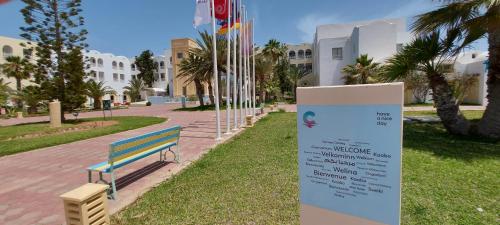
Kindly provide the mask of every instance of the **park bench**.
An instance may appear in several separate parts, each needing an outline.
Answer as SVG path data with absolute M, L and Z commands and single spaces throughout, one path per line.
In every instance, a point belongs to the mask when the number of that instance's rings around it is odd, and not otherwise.
M 109 156 L 107 161 L 88 167 L 88 179 L 89 183 L 92 183 L 92 172 L 99 172 L 99 181 L 111 185 L 111 192 L 110 194 L 112 199 L 116 199 L 116 188 L 114 170 L 141 159 L 156 153 L 160 152 L 160 161 L 166 160 L 166 153 L 169 151 L 174 154 L 174 160 L 178 163 L 180 159 L 179 152 L 179 142 L 181 126 L 176 126 L 170 128 L 142 135 L 118 141 L 110 144 L 109 151 Z M 104 180 L 102 174 L 107 173 L 111 174 L 111 182 Z M 175 151 L 172 151 L 172 147 L 176 146 Z

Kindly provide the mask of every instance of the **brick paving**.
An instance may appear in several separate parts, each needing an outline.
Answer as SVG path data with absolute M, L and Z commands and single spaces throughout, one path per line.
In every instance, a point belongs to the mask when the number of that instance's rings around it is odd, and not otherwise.
M 137 115 L 167 117 L 168 121 L 163 123 L 142 128 L 71 143 L 26 152 L 0 158 L 0 224 L 11 225 L 37 224 L 44 225 L 64 224 L 64 218 L 62 201 L 58 196 L 87 182 L 87 173 L 85 168 L 93 164 L 107 160 L 108 146 L 111 142 L 180 124 L 183 128 L 180 141 L 181 153 L 181 163 L 161 163 L 157 154 L 135 162 L 117 170 L 118 201 L 110 200 L 111 213 L 116 212 L 131 203 L 148 190 L 181 170 L 200 157 L 217 144 L 215 140 L 215 115 L 214 111 L 200 112 L 176 112 L 171 110 L 180 105 L 165 105 L 161 106 L 141 107 L 113 111 L 115 116 Z M 48 117 L 35 117 L 18 120 L 14 119 L 1 121 L 0 125 L 6 125 L 30 122 L 47 121 Z M 80 118 L 102 116 L 102 112 L 82 113 Z M 225 132 L 225 113 L 221 110 L 222 124 L 222 131 Z M 225 135 L 225 141 L 232 136 Z M 109 180 L 109 176 L 104 177 Z

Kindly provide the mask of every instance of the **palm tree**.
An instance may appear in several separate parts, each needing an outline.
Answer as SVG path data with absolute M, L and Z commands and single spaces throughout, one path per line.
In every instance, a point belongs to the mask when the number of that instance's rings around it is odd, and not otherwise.
M 44 99 L 42 91 L 40 87 L 31 85 L 22 89 L 22 91 L 18 91 L 15 97 L 26 104 L 28 108 L 28 112 L 29 114 L 33 114 L 37 112 L 37 108 L 41 101 Z
M 346 85 L 357 84 L 365 84 L 377 82 L 375 78 L 379 73 L 380 69 L 380 63 L 373 63 L 373 58 L 368 58 L 368 54 L 363 54 L 358 58 L 356 59 L 356 63 L 352 65 L 345 66 L 341 71 L 346 74 L 343 78 Z
M 196 90 L 196 93 L 199 99 L 200 106 L 205 106 L 203 98 L 204 96 L 204 89 L 203 82 L 208 80 L 208 75 L 205 71 L 200 73 L 200 66 L 204 63 L 202 58 L 195 54 L 189 53 L 187 58 L 183 59 L 179 65 L 179 69 L 180 73 L 178 75 L 179 77 L 183 77 L 187 78 L 185 82 L 187 84 L 194 82 Z
M 255 66 L 255 71 L 256 79 L 258 83 L 259 91 L 260 92 L 259 97 L 260 103 L 264 103 L 266 98 L 266 94 L 269 86 L 270 85 L 272 84 L 271 79 L 272 81 L 271 76 L 273 71 L 273 67 L 272 60 L 268 57 L 263 54 L 264 53 L 260 53 L 256 55 Z
M 488 105 L 481 120 L 478 124 L 478 133 L 481 135 L 494 138 L 500 138 L 500 107 L 500 0 L 462 0 L 458 1 L 451 1 L 446 5 L 433 11 L 418 16 L 412 27 L 417 33 L 427 33 L 442 29 L 446 29 L 459 35 L 460 39 L 457 46 L 453 51 L 458 52 L 480 38 L 487 36 L 489 45 L 489 65 L 487 87 L 488 85 Z
M 1 114 L 1 108 L 6 106 L 9 96 L 12 92 L 12 90 L 9 86 L 10 82 L 4 83 L 4 79 L 2 78 L 0 78 L 0 116 Z
M 136 101 L 141 99 L 141 92 L 145 90 L 145 83 L 140 79 L 133 77 L 129 82 L 128 86 L 123 87 L 126 91 L 124 93 L 130 96 L 132 102 L 136 102 Z
M 298 86 L 298 81 L 305 76 L 309 74 L 308 73 L 305 69 L 301 69 L 295 66 L 292 66 L 290 67 L 289 68 L 288 76 L 290 80 L 290 83 L 294 84 L 293 85 L 293 91 L 295 101 L 297 97 L 297 93 L 296 90 Z
M 271 39 L 264 47 L 263 52 L 264 54 L 272 59 L 273 64 L 276 64 L 279 59 L 284 57 L 286 55 L 287 49 L 286 45 L 285 45 L 281 43 L 275 39 Z
M 94 109 L 100 109 L 101 107 L 101 102 L 100 102 L 102 97 L 107 94 L 112 94 L 116 93 L 112 88 L 108 86 L 104 86 L 104 82 L 97 82 L 92 79 L 91 79 L 86 82 L 87 96 L 93 99 L 94 105 Z
M 26 59 L 22 59 L 21 57 L 15 56 L 10 56 L 6 58 L 7 63 L 0 65 L 0 69 L 7 77 L 11 77 L 16 79 L 16 87 L 17 91 L 21 91 L 22 87 L 21 85 L 22 80 L 30 78 L 33 71 L 33 67 L 31 63 Z
M 420 72 L 426 75 L 431 89 L 434 102 L 437 109 L 437 113 L 447 131 L 453 134 L 468 135 L 470 130 L 470 124 L 461 113 L 451 87 L 446 79 L 443 65 L 453 56 L 450 52 L 453 42 L 456 36 L 448 35 L 446 39 L 440 39 L 440 32 L 434 32 L 428 35 L 417 38 L 407 45 L 403 47 L 401 51 L 387 61 L 387 64 L 384 69 L 384 76 L 390 81 L 401 80 L 415 72 Z

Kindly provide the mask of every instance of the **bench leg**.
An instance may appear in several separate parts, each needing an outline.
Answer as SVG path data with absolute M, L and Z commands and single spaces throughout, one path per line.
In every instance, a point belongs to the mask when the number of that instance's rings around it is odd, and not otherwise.
M 170 147 L 169 150 L 169 151 L 173 153 L 174 155 L 174 162 L 175 160 L 178 164 L 180 161 L 180 157 L 178 153 L 179 153 L 179 148 L 177 145 L 176 150 L 178 150 L 174 152 Z
M 88 183 L 92 183 L 92 171 L 90 170 L 88 170 Z
M 118 199 L 116 197 L 116 194 L 117 190 L 116 192 L 115 176 L 113 172 L 111 174 L 111 180 L 112 192 L 111 196 L 113 200 L 114 200 Z
M 163 160 L 163 150 L 161 150 L 160 153 L 160 162 L 164 161 Z

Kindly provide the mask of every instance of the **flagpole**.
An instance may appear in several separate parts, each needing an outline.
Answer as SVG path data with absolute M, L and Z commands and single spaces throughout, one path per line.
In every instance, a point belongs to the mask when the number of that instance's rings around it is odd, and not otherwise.
M 248 71 L 247 62 L 248 58 L 247 56 L 248 44 L 247 39 L 248 33 L 247 25 L 248 25 L 246 8 L 244 5 L 244 16 L 245 20 L 244 39 L 244 80 L 243 84 L 244 90 L 244 116 L 246 117 L 248 114 L 248 103 L 247 105 L 248 96 L 247 92 L 248 88 L 247 86 L 248 84 L 247 75 Z
M 230 124 L 230 120 L 231 120 L 230 116 L 231 112 L 230 113 L 231 108 L 230 101 L 230 80 L 231 68 L 230 70 L 231 64 L 231 0 L 229 0 L 228 3 L 227 10 L 228 8 L 228 15 L 227 24 L 228 28 L 227 33 L 227 57 L 226 78 L 226 132 L 227 134 L 231 133 Z
M 234 117 L 234 130 L 238 129 L 237 108 L 237 70 L 236 65 L 237 67 L 236 54 L 237 43 L 236 32 L 236 26 L 233 30 L 233 34 L 234 42 L 233 40 L 234 45 L 233 50 L 233 97 Z M 237 17 L 237 4 L 233 4 L 233 18 L 235 26 L 238 18 Z M 239 0 L 235 0 L 235 2 L 237 1 Z
M 213 54 L 213 75 L 215 90 L 215 97 L 216 119 L 216 140 L 221 140 L 220 119 L 219 99 L 218 80 L 218 76 L 217 59 L 216 34 L 216 30 L 215 11 L 214 0 L 211 0 L 212 23 L 212 32 L 213 30 L 212 44 L 213 50 L 212 48 Z
M 240 0 L 240 22 L 239 43 L 239 52 L 240 50 L 239 59 L 239 100 L 240 110 L 239 108 L 240 116 L 240 127 L 244 126 L 243 125 L 244 120 L 243 111 L 243 103 L 242 105 L 243 99 L 243 88 L 242 84 L 243 80 L 243 66 L 242 68 L 243 62 L 242 64 L 243 56 L 243 44 L 242 37 L 244 32 L 243 27 L 244 23 L 243 12 L 243 8 L 242 1 Z
M 250 76 L 250 34 L 250 27 L 247 27 L 247 33 L 246 38 L 247 38 L 246 42 L 247 46 L 246 58 L 247 62 L 246 67 L 247 65 L 246 82 L 247 80 L 246 90 L 246 94 L 248 101 L 246 101 L 246 115 L 248 116 L 250 113 L 250 104 L 251 100 L 250 93 L 250 87 L 251 83 Z M 245 15 L 248 22 L 248 15 L 247 10 L 245 14 Z
M 252 85 L 253 93 L 253 101 L 252 114 L 254 118 L 256 114 L 256 112 L 255 114 L 256 104 L 256 98 L 255 85 L 256 87 L 255 78 L 255 50 L 254 46 L 255 38 L 255 28 L 254 30 L 255 24 L 255 18 L 253 18 L 252 25 L 252 52 L 253 56 L 252 57 L 253 62 L 252 65 L 253 69 L 252 74 L 252 80 L 253 86 Z

